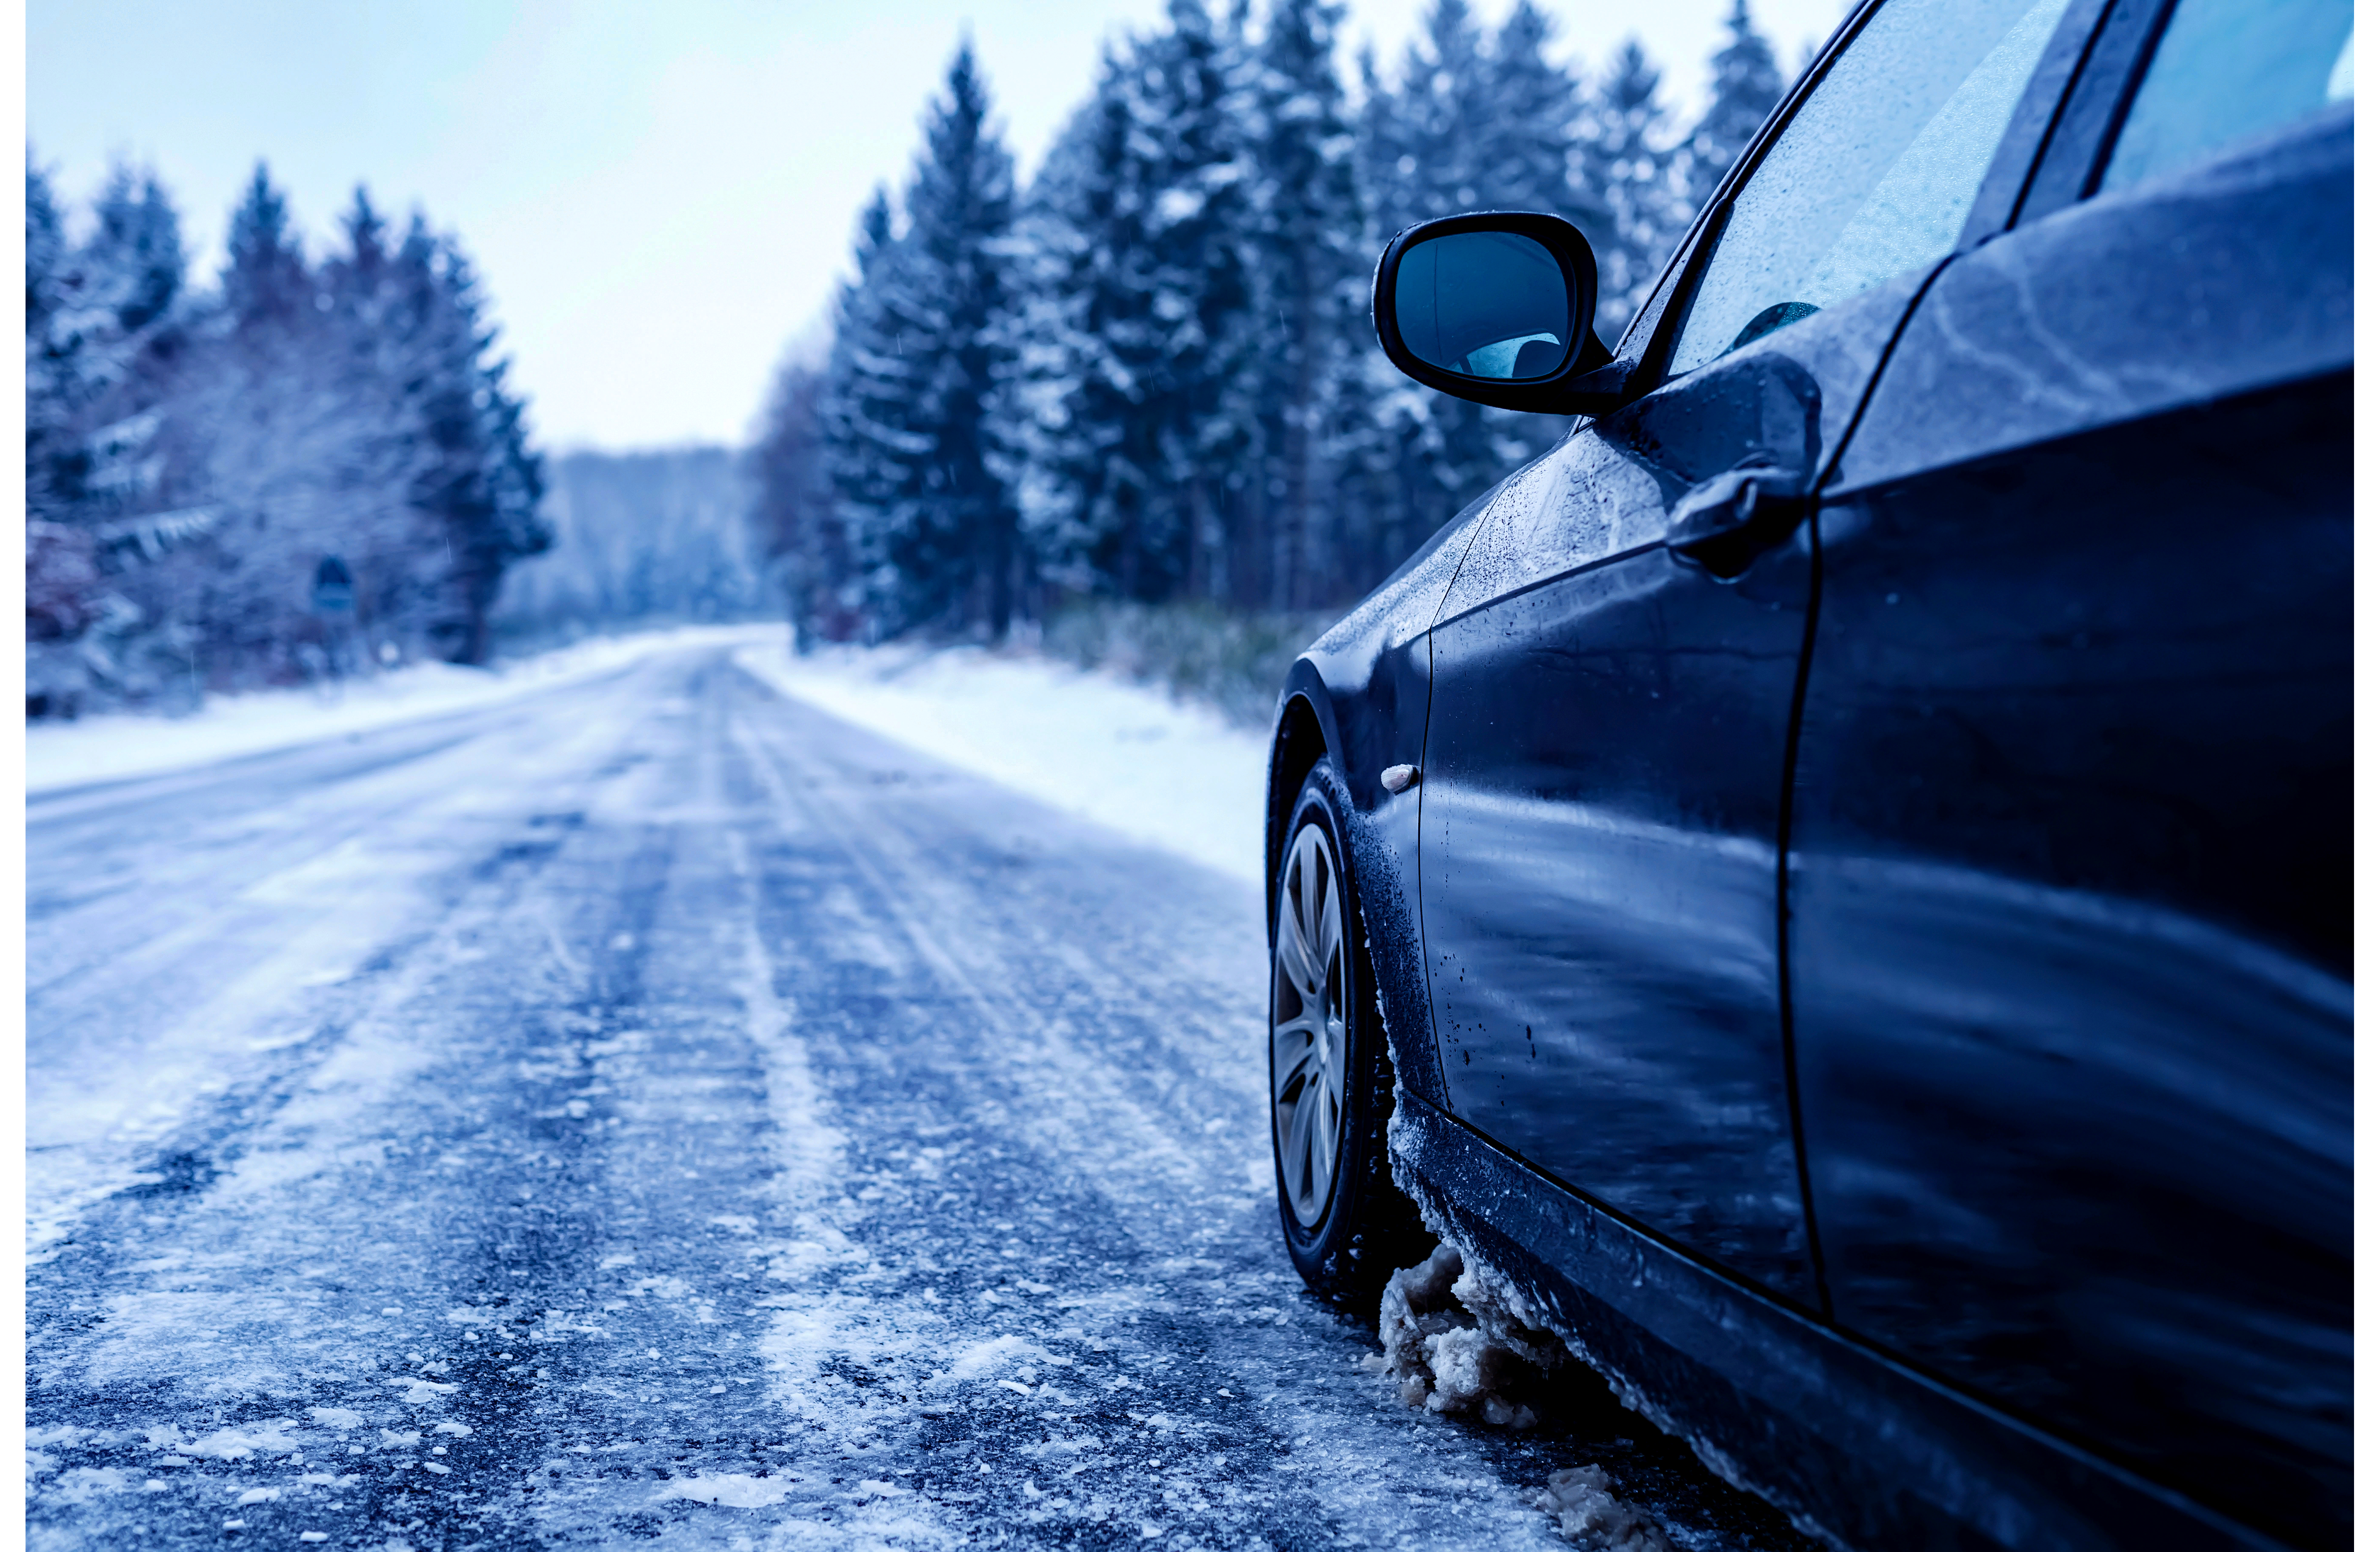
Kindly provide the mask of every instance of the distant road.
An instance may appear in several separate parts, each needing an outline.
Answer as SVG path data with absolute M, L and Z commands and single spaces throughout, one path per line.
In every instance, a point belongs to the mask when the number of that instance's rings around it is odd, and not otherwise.
M 1262 1108 L 1262 903 L 1250 887 L 1119 840 L 779 697 L 709 647 L 669 652 L 501 705 L 182 774 L 42 796 L 29 806 L 30 1534 L 35 1547 L 802 1546 L 1559 1546 L 1534 1492 L 1589 1445 L 1694 1547 L 1792 1546 L 1772 1515 L 1709 1485 L 1675 1445 L 1590 1404 L 1575 1425 L 1515 1438 L 1405 1411 L 1358 1361 L 1374 1344 L 1306 1298 L 1279 1249 Z

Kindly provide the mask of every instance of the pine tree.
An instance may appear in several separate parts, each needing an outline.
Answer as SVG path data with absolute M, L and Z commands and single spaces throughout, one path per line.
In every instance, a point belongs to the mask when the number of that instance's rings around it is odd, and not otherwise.
M 1251 217 L 1235 40 L 1195 0 L 1172 0 L 1166 27 L 1106 57 L 1094 98 L 1071 122 L 1033 192 L 1026 238 L 1033 294 L 1019 332 L 1038 338 L 1022 353 L 1015 395 L 1026 417 L 1023 479 L 1031 527 L 1056 575 L 1145 601 L 1229 593 L 1225 518 L 1245 497 L 1260 406 L 1248 391 L 1253 285 L 1245 238 Z
M 244 328 L 273 321 L 287 323 L 303 309 L 310 288 L 306 263 L 290 231 L 286 200 L 272 183 L 266 164 L 260 160 L 232 217 L 228 237 L 228 261 L 222 281 L 223 298 L 234 320 Z
M 880 185 L 861 214 L 854 245 L 855 278 L 838 291 L 833 338 L 820 392 L 820 417 L 825 469 L 833 503 L 820 537 L 821 581 L 833 588 L 832 604 L 819 605 L 818 628 L 832 640 L 874 632 L 878 624 L 868 609 L 869 579 L 861 572 L 860 534 L 874 515 L 887 508 L 897 491 L 897 469 L 888 455 L 887 440 L 897 437 L 911 397 L 912 372 L 887 317 L 882 295 L 894 238 L 890 198 Z
M 1140 443 L 1126 443 L 1139 420 L 1140 356 L 1133 322 L 1146 300 L 1132 285 L 1126 264 L 1137 243 L 1134 205 L 1125 198 L 1124 171 L 1132 124 L 1121 84 L 1126 58 L 1104 52 L 1093 94 L 1067 121 L 1023 203 L 1018 223 L 1018 301 L 1009 326 L 1012 369 L 1002 404 L 1011 427 L 1007 455 L 1024 532 L 1044 582 L 1085 593 L 1120 584 L 1122 554 L 1143 486 Z
M 1770 43 L 1754 27 L 1746 0 L 1736 0 L 1727 20 L 1729 41 L 1711 57 L 1711 103 L 1682 146 L 1687 166 L 1685 177 L 1688 202 L 1697 211 L 1706 203 L 1725 176 L 1783 95 L 1784 87 Z
M 27 497 L 29 518 L 55 515 L 54 467 L 68 432 L 79 374 L 74 341 L 55 325 L 68 300 L 67 247 L 62 216 L 47 176 L 30 158 L 26 172 L 26 226 L 25 230 L 27 415 L 26 438 Z
M 784 591 L 797 650 L 807 651 L 816 638 L 845 639 L 855 634 L 856 622 L 846 614 L 839 594 L 851 573 L 849 554 L 834 515 L 825 443 L 824 408 L 826 373 L 808 360 L 789 358 L 778 370 L 763 416 L 762 431 L 751 453 L 754 491 L 750 520 L 761 551 L 776 569 Z
M 1485 38 L 1466 0 L 1435 0 L 1423 18 L 1421 34 L 1407 48 L 1399 78 L 1391 83 L 1372 77 L 1367 60 L 1364 158 L 1378 236 L 1384 240 L 1418 221 L 1485 208 L 1489 196 L 1484 183 L 1488 149 L 1481 142 L 1502 115 L 1500 94 L 1487 60 Z
M 1004 244 L 1013 218 L 1013 164 L 988 120 L 989 102 L 971 47 L 962 43 L 926 119 L 926 142 L 904 198 L 906 229 L 889 245 L 871 232 L 863 282 L 850 300 L 856 336 L 843 358 L 852 376 L 837 385 L 839 404 L 829 424 L 846 519 L 890 629 L 927 624 L 984 628 L 996 640 L 1006 634 L 1014 609 L 1017 555 L 1014 506 L 998 472 L 985 421 L 1002 373 L 1002 321 L 1010 298 Z
M 1123 196 L 1138 229 L 1122 267 L 1145 298 L 1145 309 L 1122 330 L 1123 343 L 1138 346 L 1138 415 L 1125 443 L 1138 452 L 1139 500 L 1123 561 L 1125 591 L 1144 599 L 1221 593 L 1221 514 L 1238 498 L 1255 441 L 1256 406 L 1245 398 L 1253 289 L 1243 246 L 1249 204 L 1232 84 L 1233 40 L 1218 30 L 1201 0 L 1171 0 L 1166 28 L 1138 42 L 1122 83 L 1132 132 L 1125 141 Z
M 1373 239 L 1383 244 L 1403 226 L 1434 217 L 1488 208 L 1553 211 L 1595 236 L 1613 225 L 1579 141 L 1587 115 L 1575 77 L 1546 56 L 1551 26 L 1528 0 L 1518 5 L 1490 46 L 1464 0 L 1435 0 L 1395 81 L 1371 80 L 1364 121 L 1376 223 Z M 1366 475 L 1367 505 L 1380 514 L 1390 552 L 1407 548 L 1561 432 L 1560 419 L 1499 411 L 1418 388 L 1395 374 L 1374 352 L 1362 433 L 1352 438 L 1347 456 Z
M 112 311 L 117 331 L 129 336 L 163 320 L 180 296 L 187 268 L 177 213 L 152 172 L 137 175 L 121 164 L 114 169 L 95 207 L 96 227 L 85 249 L 84 261 L 92 274 L 93 302 Z
M 1368 517 L 1335 501 L 1334 411 L 1368 341 L 1368 269 L 1354 133 L 1334 63 L 1335 36 L 1344 7 L 1323 0 L 1276 0 L 1255 57 L 1248 129 L 1250 279 L 1256 335 L 1248 391 L 1260 412 L 1252 418 L 1262 443 L 1260 475 L 1245 494 L 1231 573 L 1232 601 L 1288 610 L 1335 596 L 1343 587 L 1344 522 Z
M 1609 242 L 1597 245 L 1601 285 L 1598 305 L 1598 327 L 1607 344 L 1615 344 L 1645 299 L 1694 213 L 1683 178 L 1683 165 L 1665 143 L 1665 113 L 1658 99 L 1661 77 L 1633 36 L 1619 46 L 1597 89 L 1595 119 L 1599 135 L 1592 149 L 1593 165 L 1600 171 L 1604 185 L 1603 200 L 1612 218 Z
M 27 330 L 29 344 L 42 336 L 47 321 L 57 306 L 57 292 L 67 250 L 64 224 L 49 178 L 33 160 L 29 147 L 26 172 L 25 261 L 27 291 Z
M 436 364 L 422 347 L 421 312 L 432 289 L 422 272 L 431 261 L 426 232 L 418 231 L 403 262 L 391 246 L 388 224 L 360 186 L 340 224 L 344 248 L 325 257 L 317 275 L 318 293 L 329 302 L 320 334 L 307 343 L 307 369 L 322 372 L 326 394 L 343 408 L 328 428 L 341 469 L 337 520 L 295 557 L 298 565 L 335 564 L 348 572 L 353 580 L 353 631 L 367 640 L 425 640 L 439 616 L 445 582 L 447 539 L 437 519 L 418 506 L 413 495 L 432 457 L 417 399 L 436 378 Z M 325 628 L 344 638 L 350 622 L 334 619 Z M 342 638 L 328 649 L 344 659 L 348 644 Z
M 451 661 L 484 663 L 492 648 L 488 618 L 507 564 L 545 550 L 552 536 L 537 513 L 544 488 L 541 459 L 528 448 L 524 404 L 508 387 L 509 361 L 491 355 L 497 333 L 484 322 L 484 299 L 475 269 L 452 238 L 430 238 L 418 217 L 405 249 L 428 254 L 427 265 L 415 262 L 415 338 L 429 370 L 414 401 L 431 456 L 413 487 L 416 504 L 441 523 L 451 559 L 447 574 L 454 607 L 432 629 Z
M 1548 54 L 1555 37 L 1552 20 L 1530 0 L 1520 0 L 1495 36 L 1489 73 L 1500 86 L 1500 108 L 1482 141 L 1483 165 L 1478 178 L 1483 198 L 1493 208 L 1536 210 L 1560 214 L 1582 230 L 1597 248 L 1610 239 L 1613 224 L 1601 179 L 1594 175 L 1590 152 L 1596 135 L 1589 105 L 1575 73 Z

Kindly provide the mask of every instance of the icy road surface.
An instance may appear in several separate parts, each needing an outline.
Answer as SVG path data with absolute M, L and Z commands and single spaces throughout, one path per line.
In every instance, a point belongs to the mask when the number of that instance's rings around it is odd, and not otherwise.
M 1279 1250 L 1262 1109 L 1262 907 L 1252 886 L 1085 825 L 782 697 L 711 647 L 674 650 L 504 703 L 205 770 L 37 797 L 30 806 L 30 1525 L 34 1546 L 732 1547 L 1562 1546 L 1533 1499 L 1553 1468 L 1597 1461 L 1690 1547 L 1794 1546 L 1777 1517 L 1703 1479 L 1679 1448 L 1594 1398 L 1537 1435 L 1509 1437 L 1405 1410 L 1359 1361 L 1374 1342 L 1305 1297 Z

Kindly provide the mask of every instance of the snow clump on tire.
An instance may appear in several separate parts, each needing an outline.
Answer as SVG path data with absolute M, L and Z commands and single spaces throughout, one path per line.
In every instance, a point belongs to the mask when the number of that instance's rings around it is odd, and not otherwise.
M 1441 1242 L 1424 1263 L 1392 1273 L 1382 1294 L 1379 1328 L 1383 1354 L 1373 1363 L 1394 1380 L 1405 1404 L 1444 1413 L 1474 1415 L 1493 1426 L 1534 1427 L 1538 1416 L 1526 1400 L 1569 1356 L 1559 1338 L 1528 1323 L 1521 1299 L 1484 1268 L 1466 1268 L 1461 1252 Z

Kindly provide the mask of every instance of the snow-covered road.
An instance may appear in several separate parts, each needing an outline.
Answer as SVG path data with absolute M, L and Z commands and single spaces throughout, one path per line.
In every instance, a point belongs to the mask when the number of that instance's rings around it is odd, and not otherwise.
M 1360 1361 L 1374 1343 L 1305 1297 L 1279 1248 L 1261 1107 L 1262 911 L 1254 886 L 1089 826 L 786 698 L 712 646 L 689 646 L 492 706 L 203 770 L 37 797 L 30 807 L 30 1529 L 34 1546 L 1560 1546 L 1534 1497 L 1554 1467 L 1600 1460 L 1694 1547 L 1791 1546 L 1774 1516 L 1704 1485 L 1680 1449 L 1602 1402 L 1537 1435 L 1506 1436 L 1406 1410 Z

